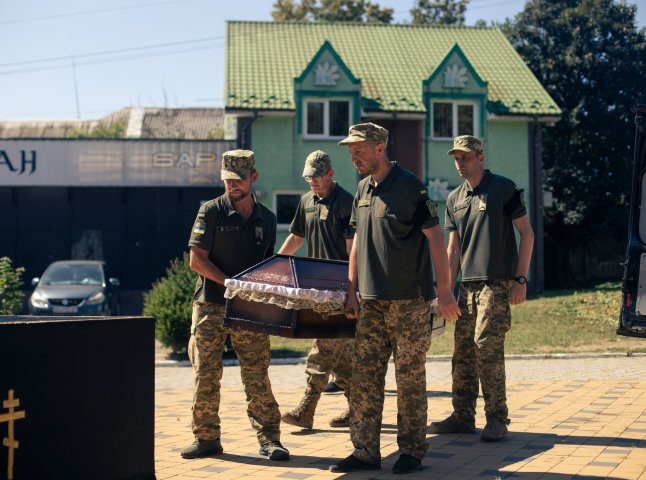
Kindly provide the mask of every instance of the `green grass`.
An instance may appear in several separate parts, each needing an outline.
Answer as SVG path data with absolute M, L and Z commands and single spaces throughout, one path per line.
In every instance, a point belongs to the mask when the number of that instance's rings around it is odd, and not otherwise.
M 619 284 L 604 284 L 588 290 L 550 291 L 531 297 L 523 304 L 512 307 L 512 330 L 507 334 L 506 347 L 506 354 L 532 354 L 598 352 L 646 352 L 646 339 L 631 338 L 616 335 L 621 298 Z M 271 337 L 272 353 L 273 357 L 306 356 L 311 344 L 311 340 Z M 444 334 L 434 339 L 428 354 L 435 355 L 443 355 L 452 354 L 454 324 L 448 323 Z

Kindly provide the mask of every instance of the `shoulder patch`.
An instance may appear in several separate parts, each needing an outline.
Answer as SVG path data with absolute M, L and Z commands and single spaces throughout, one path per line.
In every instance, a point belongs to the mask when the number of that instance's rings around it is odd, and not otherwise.
M 429 199 L 426 203 L 428 208 L 431 215 L 431 216 L 436 217 L 438 216 L 438 212 L 439 206 L 438 202 Z
M 197 223 L 199 224 L 195 224 L 193 229 L 193 233 L 198 234 L 204 234 L 205 232 L 205 225 L 203 224 Z

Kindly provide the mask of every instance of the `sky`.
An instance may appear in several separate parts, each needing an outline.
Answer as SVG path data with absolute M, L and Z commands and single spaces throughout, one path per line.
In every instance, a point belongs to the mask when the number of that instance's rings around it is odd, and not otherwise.
M 270 21 L 274 0 L 83 0 L 21 0 L 0 2 L 0 121 L 17 120 L 84 119 L 98 118 L 127 106 L 180 108 L 193 107 L 223 107 L 226 20 Z M 466 13 L 466 25 L 472 25 L 480 19 L 490 22 L 513 17 L 524 8 L 525 0 L 471 0 Z M 414 0 L 376 0 L 380 6 L 394 8 L 395 23 L 408 21 Z M 637 17 L 638 26 L 646 27 L 646 0 L 631 0 L 627 3 L 638 4 Z

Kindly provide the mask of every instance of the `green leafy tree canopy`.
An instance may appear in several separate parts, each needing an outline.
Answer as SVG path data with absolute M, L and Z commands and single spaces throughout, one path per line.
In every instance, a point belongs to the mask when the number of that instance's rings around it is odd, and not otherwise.
M 636 27 L 636 6 L 611 0 L 530 0 L 522 12 L 502 26 L 512 44 L 563 111 L 561 119 L 551 128 L 545 129 L 543 155 L 546 188 L 553 192 L 554 202 L 552 207 L 546 209 L 546 242 L 551 237 L 561 250 L 589 245 L 600 238 L 623 239 L 626 229 L 634 136 L 632 106 L 645 101 L 646 44 L 645 31 Z
M 367 23 L 390 24 L 393 19 L 393 8 L 384 8 L 368 0 L 320 0 L 302 0 L 298 2 L 291 0 L 277 0 L 273 6 L 272 16 L 275 21 L 300 21 L 323 22 L 352 22 Z
M 412 24 L 417 25 L 435 24 L 446 25 L 463 25 L 465 20 L 465 13 L 470 0 L 416 0 L 414 6 L 410 11 L 412 18 Z

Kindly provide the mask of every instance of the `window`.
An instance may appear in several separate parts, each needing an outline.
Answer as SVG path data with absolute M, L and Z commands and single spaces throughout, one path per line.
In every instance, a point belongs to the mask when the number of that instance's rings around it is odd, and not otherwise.
M 304 121 L 303 130 L 305 138 L 313 138 L 342 137 L 346 135 L 350 124 L 351 101 L 347 99 L 336 99 L 332 100 L 324 99 L 306 99 L 304 102 Z
M 432 135 L 434 139 L 449 139 L 461 135 L 476 135 L 477 129 L 477 105 L 473 102 L 439 102 L 434 101 L 432 104 Z
M 301 197 L 302 193 L 286 192 L 278 192 L 274 194 L 274 201 L 275 211 L 277 218 L 277 222 L 279 230 L 284 230 L 288 228 L 292 221 L 296 212 L 297 207 Z

